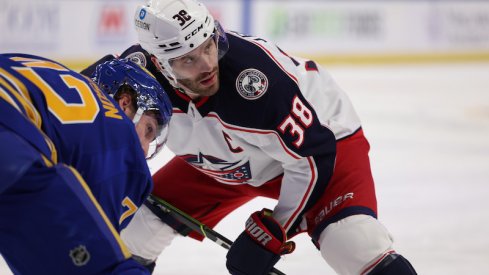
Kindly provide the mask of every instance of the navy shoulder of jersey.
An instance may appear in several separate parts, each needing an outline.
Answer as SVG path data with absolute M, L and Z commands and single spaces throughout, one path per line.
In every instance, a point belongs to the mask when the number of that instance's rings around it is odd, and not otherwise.
M 221 83 L 220 91 L 216 95 L 219 99 L 220 103 L 218 108 L 221 119 L 231 124 L 258 129 L 276 131 L 290 148 L 303 156 L 317 154 L 321 152 L 330 153 L 335 142 L 335 137 L 331 130 L 321 124 L 312 106 L 308 103 L 299 87 L 298 82 L 293 73 L 286 71 L 285 67 L 294 69 L 295 66 L 304 65 L 289 57 L 275 46 L 260 38 L 244 37 L 234 34 L 229 34 L 229 51 L 222 59 L 220 63 Z M 299 111 L 309 110 L 306 123 L 301 123 L 300 118 L 293 114 L 293 108 L 299 106 Z M 298 135 L 289 131 L 295 131 L 293 127 L 300 127 L 304 132 L 305 140 L 298 140 Z M 270 47 L 275 47 L 273 54 Z M 279 63 L 278 58 L 284 63 Z M 276 54 L 283 56 L 274 56 Z
M 234 112 L 230 117 L 223 114 L 222 118 L 232 124 L 240 124 L 241 126 L 262 129 L 269 129 L 273 124 L 268 114 L 273 111 L 275 117 L 284 115 L 290 111 L 290 106 L 293 96 L 300 92 L 296 82 L 285 73 L 267 52 L 265 48 L 261 47 L 259 38 L 243 37 L 230 33 L 228 34 L 229 50 L 220 62 L 220 66 L 221 88 L 217 95 L 223 98 L 222 102 L 237 102 L 231 107 L 235 110 L 237 108 L 243 112 Z

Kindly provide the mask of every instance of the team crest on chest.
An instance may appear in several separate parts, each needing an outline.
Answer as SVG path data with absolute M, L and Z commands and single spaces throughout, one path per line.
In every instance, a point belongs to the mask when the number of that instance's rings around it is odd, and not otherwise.
M 256 69 L 246 69 L 240 73 L 236 80 L 236 88 L 239 94 L 244 98 L 250 100 L 254 100 L 260 98 L 267 91 L 268 85 L 268 80 L 265 74 L 260 71 Z
M 230 162 L 210 155 L 199 153 L 199 155 L 194 155 L 190 154 L 186 155 L 181 155 L 180 157 L 203 173 L 208 175 L 212 177 L 216 180 L 223 183 L 230 184 L 240 184 L 245 183 L 252 178 L 251 169 L 250 165 L 249 160 L 246 159 L 234 162 Z

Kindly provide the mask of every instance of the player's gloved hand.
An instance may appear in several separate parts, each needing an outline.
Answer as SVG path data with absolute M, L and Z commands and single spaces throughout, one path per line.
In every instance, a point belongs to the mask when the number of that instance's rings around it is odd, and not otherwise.
M 289 254 L 295 249 L 295 243 L 291 241 L 286 242 L 286 234 L 283 228 L 272 216 L 272 211 L 268 209 L 263 209 L 252 214 L 246 223 L 245 231 L 239 235 L 227 253 L 227 259 L 226 266 L 230 273 L 234 275 L 255 275 L 268 274 L 280 258 L 280 255 Z

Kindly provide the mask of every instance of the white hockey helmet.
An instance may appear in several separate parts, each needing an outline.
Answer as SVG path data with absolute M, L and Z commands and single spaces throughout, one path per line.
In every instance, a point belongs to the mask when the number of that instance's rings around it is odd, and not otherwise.
M 163 67 L 165 76 L 172 78 L 176 81 L 175 77 L 171 71 L 170 60 L 179 57 L 188 53 L 199 46 L 211 36 L 215 37 L 218 47 L 218 57 L 220 58 L 224 55 L 228 48 L 227 39 L 224 32 L 217 21 L 215 20 L 204 5 L 194 0 L 150 0 L 147 4 L 138 6 L 135 15 L 134 21 L 140 44 L 147 52 L 155 56 Z

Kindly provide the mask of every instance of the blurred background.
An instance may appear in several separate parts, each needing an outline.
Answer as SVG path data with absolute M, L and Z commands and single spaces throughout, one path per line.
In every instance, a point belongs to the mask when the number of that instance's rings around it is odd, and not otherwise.
M 366 63 L 489 60 L 489 1 L 457 0 L 408 1 L 356 0 L 292 0 L 288 1 L 266 0 L 204 0 L 212 14 L 228 29 L 272 40 L 291 53 L 310 57 L 322 63 Z M 83 66 L 107 53 L 120 53 L 130 45 L 136 42 L 136 35 L 132 24 L 135 7 L 144 0 L 0 0 L 0 52 L 20 51 L 49 56 L 75 67 Z
M 380 219 L 394 236 L 396 249 L 410 260 L 420 274 L 489 274 L 489 1 L 459 0 L 376 1 L 372 0 L 303 0 L 299 1 L 245 0 L 202 0 L 226 29 L 261 37 L 273 41 L 288 53 L 310 58 L 322 64 L 350 97 L 362 120 L 365 133 L 371 144 L 372 169 L 376 180 Z M 107 53 L 119 54 L 137 41 L 132 22 L 136 6 L 145 2 L 141 0 L 0 0 L 0 52 L 22 52 L 41 55 L 57 60 L 76 70 L 82 69 Z M 186 238 L 178 238 L 159 258 L 155 274 L 227 274 L 224 264 L 226 251 L 210 241 L 199 243 Z M 305 234 L 296 237 L 297 250 L 280 261 L 276 267 L 287 274 L 334 274 Z M 264 207 L 274 208 L 274 201 L 258 198 L 233 213 L 217 226 L 216 230 L 233 240 L 243 229 L 245 220 L 249 214 Z M 173 156 L 166 150 L 149 163 L 153 172 Z M 0 263 L 0 274 L 11 274 L 4 263 Z

